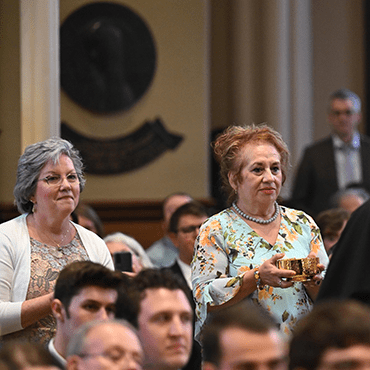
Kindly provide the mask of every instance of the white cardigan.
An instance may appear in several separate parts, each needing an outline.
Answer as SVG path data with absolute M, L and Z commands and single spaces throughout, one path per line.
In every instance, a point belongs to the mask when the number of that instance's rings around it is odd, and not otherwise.
M 4 223 L 0 224 L 0 336 L 23 329 L 21 325 L 21 308 L 23 301 L 25 301 L 30 279 L 30 238 L 26 221 L 27 213 Z M 108 249 L 104 241 L 94 233 L 77 224 L 72 223 L 76 228 L 89 257 L 91 261 L 99 263 L 113 270 L 114 266 Z

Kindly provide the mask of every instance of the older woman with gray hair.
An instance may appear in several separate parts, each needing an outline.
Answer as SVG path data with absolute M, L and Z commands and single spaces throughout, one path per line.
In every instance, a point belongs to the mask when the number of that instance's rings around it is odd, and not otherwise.
M 106 236 L 104 239 L 113 258 L 114 253 L 125 252 L 130 252 L 132 255 L 132 270 L 136 273 L 140 271 L 144 268 L 152 268 L 153 265 L 141 244 L 135 239 L 127 235 L 120 232 L 116 232 Z
M 47 342 L 54 334 L 55 322 L 51 312 L 50 304 L 53 296 L 54 285 L 59 272 L 69 263 L 76 260 L 91 260 L 113 269 L 113 262 L 104 241 L 92 232 L 71 221 L 69 217 L 78 204 L 80 194 L 85 184 L 82 167 L 82 161 L 77 150 L 67 141 L 60 138 L 52 138 L 28 146 L 18 162 L 17 177 L 14 192 L 15 200 L 19 211 L 22 215 L 0 225 L 0 334 L 4 340 L 22 338 L 32 342 Z

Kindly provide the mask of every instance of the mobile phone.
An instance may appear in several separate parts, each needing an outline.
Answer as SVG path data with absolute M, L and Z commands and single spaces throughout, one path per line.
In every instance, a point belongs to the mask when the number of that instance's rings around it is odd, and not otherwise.
M 132 256 L 131 252 L 118 252 L 113 254 L 113 258 L 115 269 L 116 270 L 121 271 L 132 272 Z

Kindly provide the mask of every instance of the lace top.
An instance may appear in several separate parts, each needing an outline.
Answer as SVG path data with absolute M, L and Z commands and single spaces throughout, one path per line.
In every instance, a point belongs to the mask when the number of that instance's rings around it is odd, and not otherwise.
M 60 271 L 68 264 L 74 261 L 89 259 L 86 251 L 77 232 L 74 239 L 68 244 L 59 248 L 55 246 L 51 246 L 31 238 L 31 275 L 27 293 L 26 300 L 36 298 L 47 294 L 53 292 L 56 280 Z M 46 317 L 40 320 L 20 331 L 3 336 L 3 340 L 26 340 L 32 342 L 38 342 L 45 345 L 53 336 L 55 332 L 56 323 L 52 313 Z

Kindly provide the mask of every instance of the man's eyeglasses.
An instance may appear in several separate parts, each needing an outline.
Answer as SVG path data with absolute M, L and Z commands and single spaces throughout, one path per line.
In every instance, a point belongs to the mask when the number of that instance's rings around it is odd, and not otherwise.
M 57 186 L 61 185 L 63 181 L 63 177 L 59 175 L 50 175 L 46 177 L 38 180 L 39 181 L 45 181 L 48 185 L 53 186 Z M 72 173 L 66 176 L 68 183 L 73 184 L 79 182 L 78 176 L 76 173 Z
M 356 112 L 353 110 L 346 110 L 342 111 L 338 110 L 332 110 L 331 109 L 330 114 L 336 117 L 338 117 L 343 114 L 347 116 L 350 116 L 355 114 Z
M 188 234 L 200 229 L 200 228 L 202 224 L 198 224 L 200 225 L 192 225 L 187 227 L 181 228 L 178 229 L 178 232 L 182 232 L 183 233 Z

